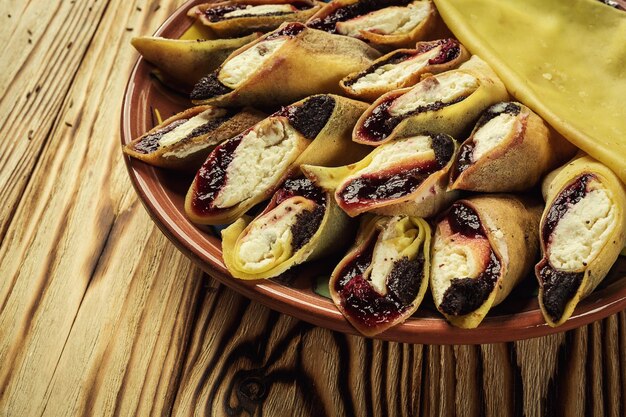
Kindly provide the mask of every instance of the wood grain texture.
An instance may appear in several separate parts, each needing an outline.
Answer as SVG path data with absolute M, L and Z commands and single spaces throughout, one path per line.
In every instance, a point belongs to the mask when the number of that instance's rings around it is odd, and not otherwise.
M 403 416 L 501 416 L 508 417 L 626 415 L 626 312 L 568 333 L 514 343 L 477 346 L 431 346 L 390 343 L 327 331 L 272 311 L 237 294 L 203 274 L 175 249 L 152 223 L 128 182 L 118 136 L 120 107 L 125 84 L 136 55 L 129 45 L 130 36 L 151 33 L 183 1 L 103 0 L 46 2 L 6 0 L 0 3 L 0 61 L 4 67 L 0 74 L 0 135 L 4 149 L 0 156 L 0 299 L 0 416 Z

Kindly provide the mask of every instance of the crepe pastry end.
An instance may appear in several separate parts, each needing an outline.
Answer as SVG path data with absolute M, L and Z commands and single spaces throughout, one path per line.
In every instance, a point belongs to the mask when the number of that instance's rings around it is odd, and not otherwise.
M 186 110 L 169 118 L 148 132 L 124 146 L 123 150 L 127 155 L 141 160 L 151 165 L 166 168 L 193 171 L 197 170 L 213 148 L 220 143 L 238 134 L 264 118 L 264 114 L 252 109 L 245 109 L 239 112 L 211 106 L 198 106 Z
M 427 42 L 418 42 L 415 49 L 403 49 L 394 51 L 376 60 L 371 66 L 360 72 L 351 74 L 341 80 L 340 85 L 343 90 L 348 96 L 367 101 L 374 101 L 382 95 L 391 91 L 412 86 L 419 82 L 422 76 L 426 74 L 437 74 L 457 67 L 469 58 L 469 54 L 463 46 L 456 40 L 451 38 Z
M 235 50 L 257 39 L 260 35 L 255 33 L 244 37 L 229 39 L 205 40 L 189 40 L 169 39 L 157 37 L 135 37 L 130 42 L 140 54 L 149 62 L 157 67 L 160 71 L 159 76 L 165 84 L 175 87 L 179 87 L 188 93 L 198 81 L 207 74 L 214 71 Z
M 246 280 L 265 279 L 277 276 L 298 264 L 326 255 L 342 246 L 350 234 L 350 224 L 348 218 L 335 204 L 330 193 L 324 191 L 304 178 L 290 178 L 277 190 L 266 209 L 252 221 L 240 219 L 222 231 L 222 251 L 225 264 L 233 277 Z
M 540 226 L 542 258 L 534 269 L 540 285 L 539 302 L 546 322 L 553 327 L 563 324 L 572 314 L 578 302 L 588 296 L 603 280 L 616 260 L 626 241 L 626 188 L 616 175 L 604 165 L 586 155 L 576 159 L 550 174 L 544 181 L 543 189 L 546 206 Z
M 191 94 L 192 101 L 196 104 L 217 104 L 225 106 L 251 105 L 262 107 L 270 107 L 291 103 L 314 94 L 325 93 L 340 93 L 339 81 L 349 73 L 362 70 L 381 54 L 363 42 L 356 39 L 334 35 L 308 28 L 300 23 L 285 23 L 276 30 L 234 52 L 217 70 L 200 80 L 195 86 Z
M 480 324 L 490 309 L 504 300 L 521 279 L 531 271 L 538 247 L 537 231 L 542 207 L 537 201 L 524 199 L 510 195 L 494 195 L 473 197 L 455 202 L 438 223 L 432 245 L 431 290 L 436 307 L 452 325 L 463 328 L 475 328 Z
M 482 192 L 511 192 L 524 190 L 535 186 L 545 173 L 564 162 L 573 155 L 573 147 L 558 134 L 552 134 L 541 118 L 521 103 L 511 102 L 502 102 L 489 107 L 481 116 L 470 136 L 461 146 L 451 173 L 450 188 L 455 189 Z
M 457 69 L 424 78 L 412 88 L 401 89 L 387 93 L 374 102 L 358 121 L 353 131 L 353 140 L 358 143 L 376 146 L 400 138 L 430 132 L 440 132 L 456 137 L 461 136 L 488 106 L 508 99 L 508 94 L 504 86 L 489 66 L 475 55 Z
M 271 31 L 277 28 L 284 22 L 304 22 L 312 16 L 322 7 L 324 3 L 308 0 L 234 0 L 196 5 L 189 10 L 187 16 L 197 19 L 219 38 L 230 38 L 247 34 L 258 31 L 263 32 Z
M 331 297 L 338 308 L 350 323 L 361 333 L 367 336 L 373 336 L 382 332 L 395 325 L 403 322 L 417 310 L 427 289 L 430 264 L 430 249 L 431 231 L 427 222 L 420 218 L 404 216 L 390 217 L 373 217 L 362 224 L 353 247 L 333 271 L 329 285 Z

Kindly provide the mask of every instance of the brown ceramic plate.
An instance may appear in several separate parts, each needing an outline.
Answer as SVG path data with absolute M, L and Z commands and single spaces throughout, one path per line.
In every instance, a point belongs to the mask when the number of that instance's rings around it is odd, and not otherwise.
M 230 277 L 222 261 L 220 240 L 213 231 L 198 228 L 185 217 L 183 207 L 185 194 L 193 178 L 153 167 L 142 162 L 126 157 L 127 168 L 133 184 L 143 203 L 158 226 L 178 248 L 210 275 L 238 292 L 271 308 L 317 325 L 338 331 L 357 334 L 330 300 L 318 295 L 313 291 L 317 277 L 331 269 L 336 260 L 301 266 L 282 279 L 251 282 L 237 280 Z M 425 300 L 417 313 L 405 322 L 379 335 L 381 339 L 412 343 L 439 344 L 473 344 L 510 341 L 540 336 L 575 328 L 606 317 L 626 308 L 626 260 L 621 256 L 609 276 L 592 295 L 580 303 L 572 317 L 561 327 L 553 329 L 545 323 L 536 300 L 537 285 L 534 277 L 530 277 L 508 297 L 506 301 L 492 310 L 477 329 L 465 330 L 452 327 L 436 311 L 431 301 Z M 190 106 L 188 98 L 164 87 L 150 75 L 151 66 L 140 58 L 132 71 L 124 98 L 121 121 L 121 137 L 123 145 L 155 126 L 152 109 L 157 108 L 164 119 Z M 187 3 L 173 14 L 157 31 L 156 35 L 171 38 L 178 38 L 193 22 L 184 14 L 194 4 L 201 3 L 196 0 Z

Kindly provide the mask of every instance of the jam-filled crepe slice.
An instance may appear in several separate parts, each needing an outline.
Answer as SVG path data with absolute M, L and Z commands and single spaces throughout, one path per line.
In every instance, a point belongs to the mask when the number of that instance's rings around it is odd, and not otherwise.
M 316 13 L 324 4 L 319 2 L 308 0 L 234 0 L 202 4 L 195 6 L 188 11 L 188 16 L 196 18 L 220 38 L 227 38 L 249 34 L 256 31 L 269 32 L 279 27 L 283 22 L 304 22 Z
M 337 206 L 332 197 L 331 193 L 316 186 L 307 178 L 288 178 L 276 192 L 265 210 L 251 221 L 241 218 L 222 231 L 222 251 L 225 264 L 233 277 L 248 280 L 271 278 L 279 275 L 294 266 L 329 254 L 343 246 L 347 241 L 351 229 L 350 220 Z
M 427 222 L 420 218 L 404 216 L 394 217 L 374 217 L 362 223 L 354 246 L 333 271 L 329 284 L 329 288 L 332 299 L 347 320 L 361 333 L 367 336 L 373 336 L 395 325 L 403 322 L 418 309 L 427 289 L 430 263 L 430 251 L 431 230 Z
M 457 146 L 456 141 L 448 135 L 436 134 L 417 136 L 398 140 L 378 147 L 362 160 L 350 165 L 334 168 L 319 166 L 303 165 L 301 169 L 305 175 L 324 188 L 335 189 L 335 198 L 339 206 L 349 215 L 353 217 L 365 212 L 371 212 L 387 215 L 395 215 L 404 214 L 419 217 L 428 217 L 435 214 L 456 197 L 456 192 L 447 192 L 449 173 Z
M 437 20 L 436 10 L 432 2 L 427 0 L 335 0 L 328 4 L 313 16 L 306 24 L 310 27 L 347 36 L 356 37 L 378 45 L 382 45 L 395 48 L 410 47 L 417 41 L 423 39 L 433 30 Z
M 540 227 L 542 258 L 534 270 L 540 285 L 539 303 L 546 321 L 551 326 L 561 325 L 570 317 L 579 301 L 589 295 L 606 276 L 626 242 L 626 190 L 624 185 L 610 169 L 588 156 L 583 156 L 565 165 L 547 176 L 543 184 L 543 192 L 546 204 Z
M 558 166 L 574 155 L 576 149 L 559 135 L 550 131 L 541 118 L 524 105 L 514 102 L 502 102 L 489 107 L 482 115 L 468 139 L 461 144 L 450 178 L 450 189 L 456 189 L 483 192 L 510 192 L 528 189 L 536 185 L 544 174 Z
M 504 86 L 489 66 L 476 55 L 463 64 L 459 68 L 425 78 L 413 87 L 389 92 L 375 101 L 359 120 L 353 131 L 353 140 L 359 143 L 377 145 L 399 138 L 430 132 L 440 132 L 456 137 L 461 136 L 488 106 L 508 99 L 508 94 Z
M 356 39 L 334 35 L 308 28 L 300 23 L 286 23 L 275 31 L 236 51 L 215 71 L 198 82 L 191 93 L 191 99 L 195 104 L 248 105 L 263 107 L 269 107 L 291 103 L 311 95 L 321 93 L 340 93 L 339 81 L 349 73 L 362 70 L 380 56 L 378 52 L 363 42 Z
M 256 204 L 271 197 L 275 190 L 293 170 L 297 170 L 300 164 L 308 162 L 335 165 L 350 162 L 359 155 L 358 146 L 350 140 L 350 129 L 367 105 L 357 101 L 334 95 L 317 95 L 285 107 L 246 131 L 228 140 L 214 149 L 198 172 L 187 194 L 185 205 L 186 213 L 191 220 L 200 224 L 224 224 L 235 220 Z
M 453 325 L 464 328 L 474 328 L 478 326 L 490 309 L 504 300 L 512 290 L 532 269 L 538 247 L 538 228 L 542 207 L 538 201 L 522 199 L 512 195 L 499 195 L 473 197 L 455 202 L 439 221 L 436 228 L 432 249 L 430 285 L 436 307 Z
M 264 114 L 252 109 L 237 111 L 210 106 L 196 106 L 170 117 L 148 132 L 126 145 L 123 149 L 126 154 L 155 166 L 192 171 L 197 170 L 214 147 L 220 143 L 244 131 L 264 118 Z
M 391 91 L 412 86 L 419 82 L 423 74 L 437 74 L 457 67 L 469 58 L 469 54 L 461 44 L 455 39 L 443 39 L 429 42 L 419 42 L 415 49 L 403 49 L 394 51 L 376 60 L 371 66 L 360 72 L 351 74 L 344 78 L 340 84 L 346 94 L 352 97 L 367 101 L 373 101 L 382 95 Z

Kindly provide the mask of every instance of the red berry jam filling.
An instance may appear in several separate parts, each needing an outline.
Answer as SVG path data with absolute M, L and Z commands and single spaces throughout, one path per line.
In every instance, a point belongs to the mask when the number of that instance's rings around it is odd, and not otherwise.
M 439 308 L 444 313 L 455 316 L 466 315 L 478 309 L 487 299 L 493 290 L 501 272 L 501 262 L 491 249 L 489 261 L 484 271 L 476 278 L 463 277 L 451 279 L 451 285 L 446 290 Z M 486 233 L 476 212 L 470 207 L 462 203 L 458 202 L 453 204 L 444 221 L 448 221 L 453 234 L 458 234 L 470 238 L 487 239 Z
M 304 24 L 297 22 L 293 22 L 286 25 L 281 29 L 274 32 L 267 36 L 264 40 L 270 40 L 275 39 L 281 37 L 294 37 L 303 32 L 306 27 Z
M 326 203 L 326 194 L 321 188 L 317 186 L 307 178 L 302 177 L 300 178 L 291 178 L 286 180 L 280 188 L 276 191 L 274 199 L 275 204 L 278 205 L 288 199 L 296 196 L 300 196 L 313 201 L 320 205 L 324 206 Z
M 353 19 L 359 17 L 386 7 L 397 6 L 406 6 L 414 0 L 360 0 L 358 2 L 338 8 L 325 17 L 312 19 L 306 25 L 314 29 L 322 30 L 331 33 L 337 33 L 336 27 L 336 23 Z
M 377 236 L 373 236 L 368 243 L 364 250 L 360 253 L 340 271 L 339 277 L 334 284 L 334 289 L 339 296 L 341 305 L 345 313 L 363 325 L 372 328 L 395 320 L 411 307 L 413 302 L 418 294 L 423 275 L 424 260 L 420 258 L 410 261 L 406 257 L 396 261 L 387 280 L 387 293 L 383 296 L 373 288 L 370 281 L 362 276 L 371 263 Z

